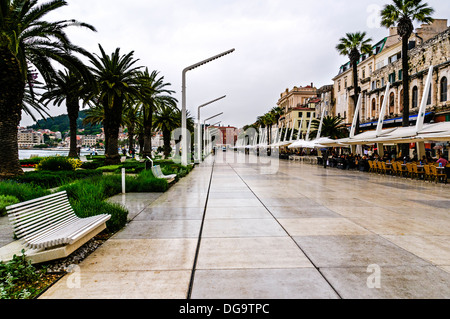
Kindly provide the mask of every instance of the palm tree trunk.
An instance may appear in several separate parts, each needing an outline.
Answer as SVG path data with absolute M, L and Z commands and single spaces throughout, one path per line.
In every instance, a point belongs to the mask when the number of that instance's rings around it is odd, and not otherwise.
M 133 121 L 128 127 L 128 138 L 129 150 L 134 149 L 135 128 L 135 124 Z
M 163 130 L 163 136 L 164 150 L 164 154 L 165 158 L 168 158 L 170 156 L 171 150 L 170 142 L 171 140 L 171 132 L 168 130 Z
M 19 161 L 18 136 L 18 128 L 21 118 L 22 103 L 24 92 L 25 84 L 22 77 L 17 59 L 12 55 L 8 49 L 4 48 L 0 48 L 0 143 L 1 147 L 0 158 L 0 179 L 24 174 Z
M 77 122 L 79 110 L 79 106 L 78 99 L 69 97 L 67 99 L 67 110 L 69 119 L 70 135 L 70 148 L 68 156 L 71 157 L 78 157 L 77 146 Z
M 402 39 L 402 73 L 403 79 L 402 77 L 403 87 L 403 108 L 402 127 L 409 127 L 409 118 L 410 114 L 409 109 L 409 66 L 408 49 L 409 35 L 405 35 Z M 402 157 L 409 155 L 409 144 L 401 144 Z
M 138 138 L 139 148 L 141 152 L 143 151 L 144 147 L 144 132 L 143 134 L 142 132 L 138 134 Z
M 146 114 L 145 107 L 144 108 L 144 141 L 143 156 L 146 157 L 146 156 L 151 157 L 152 145 L 151 141 L 152 133 L 152 123 L 153 119 L 152 115 L 153 111 L 151 106 L 149 106 L 148 109 L 148 114 Z
M 358 79 L 357 62 L 355 59 L 353 62 L 352 60 L 353 76 L 353 80 L 354 94 L 353 98 L 354 104 L 354 113 L 356 112 L 356 108 L 358 101 L 359 92 Z M 355 135 L 359 133 L 360 120 L 358 115 L 357 119 L 355 131 Z
M 122 101 L 117 98 L 114 102 L 112 107 L 109 107 L 107 103 L 103 104 L 105 108 L 105 117 L 104 121 L 107 128 L 107 131 L 105 128 L 105 134 L 106 146 L 105 153 L 106 157 L 105 161 L 105 165 L 114 165 L 120 163 L 120 156 L 118 150 L 118 141 L 119 131 L 122 120 Z

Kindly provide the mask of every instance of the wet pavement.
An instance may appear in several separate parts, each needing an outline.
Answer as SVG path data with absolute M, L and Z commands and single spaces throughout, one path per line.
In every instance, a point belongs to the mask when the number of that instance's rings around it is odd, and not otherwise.
M 80 264 L 76 272 L 66 275 L 40 298 L 78 298 L 227 299 L 357 298 L 450 298 L 450 244 L 449 186 L 397 177 L 334 169 L 288 161 L 274 161 L 268 164 L 255 157 L 246 158 L 225 152 L 207 160 L 163 194 L 134 194 L 118 195 L 110 200 L 122 203 L 130 209 L 130 221 L 127 226 L 111 238 Z

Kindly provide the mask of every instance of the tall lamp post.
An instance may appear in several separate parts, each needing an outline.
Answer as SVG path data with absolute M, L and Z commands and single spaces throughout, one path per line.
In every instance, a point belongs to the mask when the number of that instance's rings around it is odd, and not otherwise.
M 227 96 L 223 96 L 221 97 L 206 103 L 199 106 L 198 105 L 197 123 L 198 121 L 197 134 L 197 159 L 198 163 L 201 163 L 202 159 L 202 142 L 201 133 L 200 110 L 201 108 L 220 100 L 226 97 Z
M 188 150 L 188 143 L 187 138 L 188 138 L 186 130 L 187 130 L 186 119 L 186 73 L 205 64 L 222 57 L 231 53 L 235 51 L 235 49 L 232 49 L 202 61 L 187 67 L 182 71 L 182 151 L 181 162 L 185 167 L 188 163 L 188 154 L 190 154 L 190 150 Z
M 206 122 L 223 114 L 223 112 L 222 112 L 220 113 L 219 113 L 208 118 L 203 121 L 203 127 L 204 127 L 203 131 L 203 135 L 205 148 L 206 148 Z M 205 154 L 206 156 L 206 153 Z

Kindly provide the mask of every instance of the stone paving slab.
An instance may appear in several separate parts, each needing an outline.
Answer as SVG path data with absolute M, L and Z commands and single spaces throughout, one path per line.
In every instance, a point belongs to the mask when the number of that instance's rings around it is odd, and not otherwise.
M 181 299 L 186 298 L 191 272 L 190 270 L 176 271 L 128 271 L 124 272 L 118 271 L 91 272 L 82 270 L 76 282 L 70 276 L 66 276 L 58 282 L 39 299 L 84 299 L 88 298 L 103 299 Z M 79 286 L 75 285 L 79 282 Z
M 219 270 L 197 270 L 195 278 L 192 296 L 193 299 L 291 299 L 335 299 L 339 298 L 336 293 L 318 272 L 315 268 L 283 268 L 281 269 L 253 269 Z
M 330 283 L 336 290 L 342 298 L 347 299 L 450 299 L 450 293 L 449 284 L 450 278 L 450 274 L 434 266 L 428 265 L 420 266 L 414 265 L 412 266 L 380 267 L 380 285 L 378 289 L 375 285 L 376 281 L 372 281 L 369 277 L 373 272 L 368 272 L 367 267 L 321 268 L 321 271 Z M 369 286 L 374 288 L 368 288 L 368 279 L 369 281 Z
M 186 238 L 162 239 L 116 239 L 114 238 L 109 240 L 87 258 L 80 266 L 82 271 L 92 272 L 95 271 L 101 272 L 106 271 L 134 271 L 163 270 L 188 270 L 192 269 L 196 246 L 197 242 L 196 239 Z
M 225 269 L 258 268 L 291 268 L 314 267 L 291 238 L 285 237 L 240 237 L 238 238 L 203 238 L 202 240 L 197 263 L 197 269 Z
M 344 235 L 340 236 L 304 236 L 294 237 L 295 240 L 314 264 L 317 268 L 328 267 L 348 267 L 367 266 L 373 264 L 390 266 L 413 265 L 427 265 L 428 263 L 424 260 L 396 245 L 388 240 L 376 235 Z

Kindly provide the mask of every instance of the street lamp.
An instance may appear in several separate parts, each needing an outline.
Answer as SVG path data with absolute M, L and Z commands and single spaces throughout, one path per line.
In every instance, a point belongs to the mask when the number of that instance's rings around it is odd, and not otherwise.
M 223 114 L 223 112 L 222 112 L 220 113 L 219 113 L 208 118 L 203 121 L 203 128 L 204 126 L 203 132 L 204 146 L 206 150 L 206 122 Z M 206 153 L 205 154 L 206 156 Z
M 226 97 L 227 96 L 223 96 L 221 97 L 206 103 L 199 106 L 198 107 L 198 113 L 197 120 L 198 118 L 197 137 L 197 159 L 199 163 L 202 161 L 201 151 L 202 149 L 201 129 L 200 114 L 200 109 L 203 107 L 213 103 L 222 99 Z
M 197 63 L 185 68 L 182 72 L 182 133 L 181 131 L 182 137 L 182 145 L 183 149 L 181 158 L 182 164 L 186 166 L 188 163 L 188 153 L 191 153 L 188 149 L 188 145 L 186 127 L 187 127 L 186 122 L 186 73 L 194 69 L 212 61 L 222 57 L 231 53 L 235 51 L 235 49 L 232 49 Z

